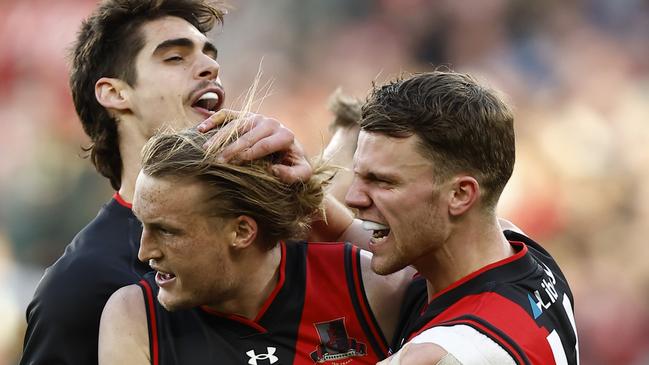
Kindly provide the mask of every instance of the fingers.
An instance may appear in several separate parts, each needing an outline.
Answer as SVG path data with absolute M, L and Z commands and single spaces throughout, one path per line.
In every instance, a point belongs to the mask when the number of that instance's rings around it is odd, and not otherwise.
M 222 126 L 220 130 L 211 137 L 208 141 L 204 143 L 203 147 L 207 148 L 216 141 L 221 134 L 231 132 L 227 128 L 232 125 L 238 129 L 238 133 L 243 134 L 252 128 L 251 122 L 257 114 L 240 112 L 240 111 L 222 109 L 204 121 L 197 127 L 199 131 L 205 133 L 217 127 Z M 244 123 L 239 123 L 227 124 L 238 119 L 245 121 Z
M 254 128 L 237 141 L 240 145 L 235 146 L 234 143 L 227 147 L 222 154 L 223 158 L 227 160 L 234 158 L 244 161 L 254 160 L 277 152 L 286 152 L 290 150 L 294 142 L 294 134 L 288 130 L 284 128 L 277 130 L 270 130 L 266 131 L 260 130 L 255 132 Z
M 245 123 L 230 124 L 222 129 L 203 146 L 207 148 L 220 133 L 230 133 L 229 126 L 238 129 L 239 137 L 229 145 L 222 150 L 218 159 L 223 162 L 229 161 L 233 162 L 254 160 L 275 153 L 282 153 L 282 161 L 278 164 L 272 166 L 273 173 L 281 180 L 287 183 L 292 183 L 300 181 L 306 181 L 313 175 L 313 170 L 307 159 L 303 150 L 295 138 L 293 132 L 274 119 L 251 113 L 242 114 L 236 111 L 223 109 L 213 115 L 198 126 L 199 131 L 205 132 L 236 119 L 244 119 Z
M 260 158 L 276 152 L 285 152 L 290 150 L 295 141 L 295 137 L 293 133 L 276 120 L 259 115 L 251 114 L 248 119 L 239 130 L 240 137 L 225 148 L 221 154 L 221 158 L 225 161 L 229 161 L 233 159 L 244 161 Z
M 307 163 L 303 164 L 289 165 L 276 164 L 271 167 L 273 174 L 279 178 L 283 182 L 289 184 L 295 183 L 301 181 L 306 181 L 312 176 L 313 170 L 311 166 Z
M 206 132 L 212 129 L 240 116 L 240 112 L 229 109 L 222 109 L 210 116 L 210 117 L 199 124 L 197 128 L 200 132 Z

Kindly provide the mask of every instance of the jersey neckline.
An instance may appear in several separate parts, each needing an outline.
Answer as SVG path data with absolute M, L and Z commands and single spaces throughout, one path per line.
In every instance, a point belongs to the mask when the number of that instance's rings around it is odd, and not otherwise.
M 459 279 L 440 291 L 434 294 L 424 309 L 429 305 L 439 298 L 477 277 L 482 276 L 486 279 L 494 274 L 497 268 L 508 271 L 517 272 L 517 270 L 508 270 L 510 263 L 517 267 L 522 266 L 522 268 L 528 267 L 529 263 L 523 259 L 528 251 L 527 245 L 525 243 L 518 241 L 509 241 L 510 244 L 516 252 L 514 255 L 508 257 L 492 263 L 485 266 Z
M 268 309 L 275 300 L 278 294 L 284 286 L 286 275 L 285 276 L 286 266 L 286 249 L 285 244 L 282 240 L 280 243 L 281 251 L 281 259 L 279 269 L 279 278 L 274 289 L 264 302 L 255 318 L 252 320 L 240 315 L 221 312 L 204 305 L 200 306 L 201 310 L 209 314 L 235 321 L 250 327 L 261 333 L 267 332 L 267 330 L 259 323 Z
M 113 196 L 114 199 L 122 206 L 132 210 L 132 204 L 128 202 L 120 195 L 118 191 L 116 191 Z

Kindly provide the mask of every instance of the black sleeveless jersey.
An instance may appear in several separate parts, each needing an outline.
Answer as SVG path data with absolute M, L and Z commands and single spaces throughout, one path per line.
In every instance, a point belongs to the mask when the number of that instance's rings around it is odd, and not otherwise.
M 142 229 L 140 223 L 133 214 L 128 203 L 115 194 L 114 198 L 102 207 L 96 218 L 81 231 L 66 248 L 62 256 L 46 270 L 27 309 L 27 326 L 21 365 L 54 364 L 98 364 L 98 337 L 100 318 L 104 305 L 113 292 L 123 286 L 135 283 L 150 269 L 148 265 L 140 262 L 137 257 Z
M 401 315 L 401 327 L 395 340 L 396 350 L 429 328 L 442 326 L 468 325 L 501 346 L 512 358 L 516 364 L 578 364 L 578 343 L 574 315 L 574 300 L 566 279 L 556 263 L 546 250 L 527 237 L 512 231 L 505 231 L 505 235 L 517 252 L 514 256 L 489 265 L 459 280 L 435 295 L 428 304 L 425 279 L 417 277 L 409 287 Z
M 158 290 L 153 273 L 147 274 L 139 284 L 142 289 L 147 309 L 151 363 L 155 365 L 184 364 L 244 364 L 259 365 L 282 364 L 374 364 L 386 356 L 387 344 L 378 327 L 366 298 L 361 278 L 360 263 L 360 249 L 349 244 L 289 242 L 281 244 L 282 254 L 278 284 L 254 320 L 217 312 L 206 307 L 171 312 L 164 309 L 156 299 Z

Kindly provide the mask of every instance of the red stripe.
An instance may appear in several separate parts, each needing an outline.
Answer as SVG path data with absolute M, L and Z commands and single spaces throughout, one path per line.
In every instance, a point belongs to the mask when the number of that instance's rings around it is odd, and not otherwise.
M 547 340 L 548 330 L 536 323 L 526 309 L 512 300 L 496 292 L 486 292 L 478 294 L 465 296 L 436 316 L 417 333 L 418 334 L 431 327 L 457 323 L 465 323 L 469 320 L 471 324 L 478 323 L 473 327 L 484 329 L 480 322 L 464 317 L 468 315 L 479 317 L 496 330 L 501 331 L 503 335 L 494 334 L 492 330 L 488 331 L 492 336 L 514 346 L 518 346 L 532 364 L 554 364 L 554 358 L 549 344 Z
M 432 298 L 429 301 L 429 303 L 440 296 L 444 294 L 483 273 L 494 268 L 505 265 L 509 263 L 524 257 L 528 250 L 526 245 L 521 242 L 509 242 L 515 246 L 522 246 L 522 249 L 514 255 L 488 265 L 460 279 L 444 289 L 434 294 Z
M 281 252 L 281 260 L 279 270 L 279 279 L 272 293 L 268 297 L 261 308 L 254 320 L 249 319 L 244 317 L 232 314 L 228 314 L 217 311 L 207 306 L 200 306 L 204 311 L 210 314 L 215 315 L 233 320 L 254 328 L 263 334 L 268 331 L 258 323 L 273 302 L 283 286 L 285 281 L 286 253 L 285 242 L 280 242 Z
M 146 280 L 142 279 L 139 283 L 144 287 L 147 294 L 147 303 L 149 308 L 152 339 L 152 348 L 153 354 L 151 354 L 152 360 L 152 365 L 159 365 L 158 352 L 158 345 L 157 324 L 155 312 L 155 305 L 154 305 L 152 289 Z
M 387 345 L 384 341 L 381 332 L 374 326 L 374 322 L 368 310 L 368 304 L 365 300 L 365 295 L 361 289 L 361 285 L 359 280 L 360 272 L 358 265 L 357 254 L 358 256 L 358 247 L 354 246 L 353 245 L 351 254 L 352 258 L 352 264 L 354 283 L 354 287 L 356 295 L 359 301 L 360 305 L 362 311 L 366 322 L 372 333 L 372 334 L 379 344 L 384 354 L 388 354 L 388 349 Z
M 283 286 L 285 281 L 286 254 L 285 242 L 280 242 L 281 250 L 281 261 L 279 270 L 279 279 L 277 284 L 273 291 L 270 295 L 266 300 L 264 304 L 255 318 L 254 321 L 257 322 L 261 319 L 267 310 L 274 301 L 279 292 Z
M 121 205 L 129 209 L 132 209 L 132 204 L 123 199 L 123 197 L 118 193 L 120 192 L 115 192 L 113 196 L 114 199 Z

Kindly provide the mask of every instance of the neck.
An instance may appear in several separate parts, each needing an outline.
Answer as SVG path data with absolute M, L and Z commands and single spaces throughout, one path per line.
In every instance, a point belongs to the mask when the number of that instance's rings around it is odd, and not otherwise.
M 230 299 L 226 300 L 214 305 L 209 305 L 209 307 L 222 313 L 235 314 L 253 320 L 259 315 L 262 308 L 276 287 L 280 277 L 281 251 L 281 246 L 278 245 L 269 251 L 252 247 L 246 250 L 252 251 L 243 253 L 241 259 L 237 264 L 241 271 L 237 275 L 234 292 Z
M 123 167 L 122 172 L 121 183 L 119 191 L 120 196 L 126 201 L 130 203 L 133 201 L 134 190 L 137 177 L 141 168 L 141 151 L 148 138 L 142 135 L 142 133 L 134 127 L 138 125 L 138 120 L 128 120 L 129 116 L 125 116 L 118 124 L 118 133 L 120 140 L 119 145 L 121 158 Z
M 514 251 L 502 232 L 495 216 L 485 217 L 464 217 L 452 230 L 447 241 L 440 247 L 421 259 L 414 265 L 421 275 L 427 279 L 428 295 L 429 301 L 438 293 L 462 278 L 488 265 L 514 255 Z

